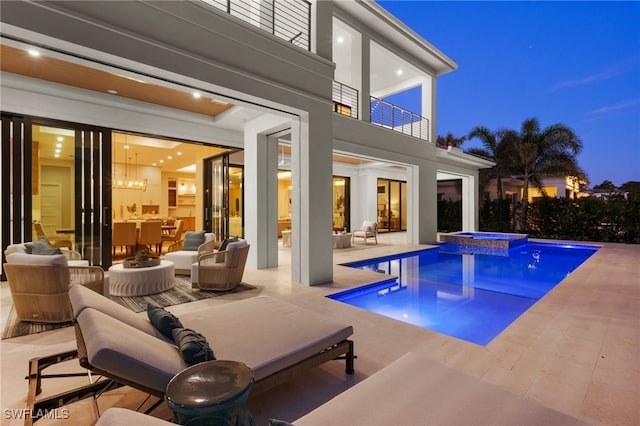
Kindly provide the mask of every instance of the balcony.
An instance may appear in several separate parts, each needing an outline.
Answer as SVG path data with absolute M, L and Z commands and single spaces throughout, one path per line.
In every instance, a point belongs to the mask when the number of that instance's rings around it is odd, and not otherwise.
M 274 35 L 292 44 L 300 47 L 308 51 L 310 50 L 310 29 L 311 25 L 310 4 L 307 0 L 201 0 L 210 5 Z
M 333 105 L 333 111 L 353 118 L 358 119 L 358 111 L 359 95 L 356 89 L 336 81 L 333 81 L 332 95 Z
M 418 138 L 429 141 L 429 123 L 428 119 L 384 100 L 373 97 L 371 97 L 371 123 Z

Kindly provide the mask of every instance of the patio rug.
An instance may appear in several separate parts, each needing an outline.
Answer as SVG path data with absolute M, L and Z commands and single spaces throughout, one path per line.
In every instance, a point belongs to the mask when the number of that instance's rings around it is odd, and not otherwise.
M 154 303 L 160 306 L 165 307 L 219 296 L 227 294 L 240 292 L 257 288 L 248 284 L 242 283 L 232 290 L 225 292 L 217 292 L 201 291 L 197 289 L 192 289 L 190 280 L 187 277 L 175 276 L 175 287 L 164 292 L 145 296 L 121 297 L 113 296 L 109 297 L 116 302 L 126 307 L 134 312 L 140 312 L 145 311 L 148 303 Z M 2 335 L 2 340 L 18 337 L 71 326 L 72 322 L 53 324 L 25 322 L 17 319 L 13 305 L 10 311 L 5 329 Z

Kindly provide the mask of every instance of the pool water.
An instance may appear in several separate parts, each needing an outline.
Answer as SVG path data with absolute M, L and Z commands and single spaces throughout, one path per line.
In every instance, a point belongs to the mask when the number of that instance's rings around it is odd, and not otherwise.
M 528 243 L 508 250 L 508 255 L 470 254 L 447 250 L 447 246 L 394 256 L 346 264 L 348 266 L 390 274 L 399 278 L 334 294 L 328 297 L 360 308 L 480 345 L 486 345 L 536 302 L 598 250 L 599 246 L 557 244 L 549 243 Z

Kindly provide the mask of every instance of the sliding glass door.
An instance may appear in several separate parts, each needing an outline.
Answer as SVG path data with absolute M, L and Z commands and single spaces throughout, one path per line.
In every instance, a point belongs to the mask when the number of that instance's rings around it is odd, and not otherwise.
M 2 247 L 15 243 L 47 238 L 53 245 L 78 251 L 91 264 L 106 267 L 110 266 L 110 224 L 111 175 L 109 166 L 111 159 L 111 133 L 105 129 L 7 114 L 2 114 L 2 211 L 9 213 L 8 217 L 3 215 L 2 226 Z
M 407 224 L 407 184 L 403 181 L 378 178 L 377 183 L 378 207 L 378 223 L 379 231 L 402 231 L 406 230 Z

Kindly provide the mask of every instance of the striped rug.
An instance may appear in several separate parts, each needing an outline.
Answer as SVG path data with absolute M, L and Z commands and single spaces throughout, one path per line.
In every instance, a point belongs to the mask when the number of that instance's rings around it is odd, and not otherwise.
M 165 307 L 220 296 L 226 294 L 244 291 L 257 288 L 256 287 L 242 283 L 232 290 L 225 292 L 219 292 L 201 291 L 198 289 L 192 289 L 191 283 L 188 277 L 175 276 L 175 287 L 164 292 L 145 296 L 122 297 L 112 296 L 109 298 L 135 312 L 141 312 L 146 310 L 148 303 L 154 303 L 160 306 Z M 14 307 L 12 306 L 10 311 L 5 329 L 2 335 L 2 340 L 18 337 L 71 326 L 71 322 L 60 323 L 56 324 L 36 323 L 21 321 L 16 318 Z

